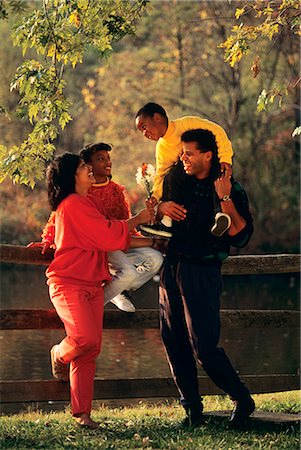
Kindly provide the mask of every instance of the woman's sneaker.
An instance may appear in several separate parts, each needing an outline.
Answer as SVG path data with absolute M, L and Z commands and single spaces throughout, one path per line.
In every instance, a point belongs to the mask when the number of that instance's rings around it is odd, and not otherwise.
M 117 308 L 121 310 L 121 311 L 134 313 L 136 309 L 132 301 L 133 300 L 128 291 L 124 290 L 118 295 L 114 297 L 111 301 Z

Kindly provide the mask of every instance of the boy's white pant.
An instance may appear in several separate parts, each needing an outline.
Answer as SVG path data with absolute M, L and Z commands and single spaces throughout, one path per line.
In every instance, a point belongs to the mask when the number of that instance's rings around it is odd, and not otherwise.
M 152 278 L 159 270 L 163 261 L 163 255 L 158 251 L 150 247 L 130 248 L 126 252 L 120 251 L 120 250 L 108 253 L 108 261 L 115 273 L 111 282 L 104 286 L 104 303 L 106 304 L 124 290 L 136 290 Z

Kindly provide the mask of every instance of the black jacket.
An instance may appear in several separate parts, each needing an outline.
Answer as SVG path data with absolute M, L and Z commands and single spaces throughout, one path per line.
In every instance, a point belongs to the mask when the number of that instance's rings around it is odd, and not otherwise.
M 245 246 L 248 242 L 253 232 L 253 221 L 249 209 L 248 200 L 245 190 L 234 180 L 232 184 L 231 197 L 238 212 L 246 220 L 246 225 L 244 229 L 235 236 L 230 236 L 226 233 L 221 237 L 216 237 L 211 234 L 210 230 L 214 223 L 214 201 L 213 196 L 215 193 L 212 179 L 208 178 L 200 180 L 193 176 L 186 178 L 178 195 L 177 202 L 185 207 L 187 211 L 187 216 L 185 220 L 179 222 L 173 221 L 173 234 L 168 246 L 167 256 L 173 258 L 189 260 L 202 263 L 209 260 L 214 261 L 218 263 L 227 257 L 231 246 L 240 248 Z

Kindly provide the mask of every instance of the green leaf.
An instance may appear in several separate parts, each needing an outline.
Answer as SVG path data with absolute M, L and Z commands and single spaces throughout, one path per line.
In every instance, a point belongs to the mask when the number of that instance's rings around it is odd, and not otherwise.
M 260 112 L 264 110 L 266 110 L 267 102 L 267 93 L 265 89 L 263 89 L 257 100 L 257 111 Z
M 33 119 L 36 118 L 37 115 L 39 110 L 39 106 L 36 104 L 30 104 L 29 108 L 28 109 L 28 113 L 29 119 L 31 124 L 33 124 Z

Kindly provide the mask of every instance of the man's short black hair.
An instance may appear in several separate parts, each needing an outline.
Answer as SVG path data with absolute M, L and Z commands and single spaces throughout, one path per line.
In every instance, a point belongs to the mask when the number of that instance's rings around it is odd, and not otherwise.
M 201 129 L 196 129 L 192 130 L 189 130 L 183 133 L 181 137 L 182 142 L 186 142 L 187 143 L 192 142 L 196 142 L 197 148 L 202 152 L 206 152 L 211 151 L 213 155 L 212 159 L 212 163 L 210 173 L 210 177 L 214 180 L 219 176 L 220 172 L 220 166 L 218 156 L 218 151 L 215 137 L 212 132 L 207 130 Z
M 137 113 L 135 118 L 140 117 L 138 116 L 143 115 L 147 117 L 153 117 L 156 112 L 167 119 L 167 116 L 166 112 L 163 107 L 156 103 L 150 102 L 149 102 L 140 109 Z
M 181 137 L 182 142 L 196 142 L 197 144 L 197 148 L 202 152 L 212 151 L 214 153 L 212 154 L 217 154 L 217 146 L 216 142 L 215 137 L 212 132 L 207 130 L 201 129 L 192 129 L 194 130 L 189 130 L 183 133 Z
M 108 144 L 100 142 L 101 143 L 90 144 L 86 145 L 80 152 L 79 156 L 86 162 L 84 163 L 88 163 L 91 161 L 91 157 L 95 152 L 100 151 L 111 151 L 112 147 Z

